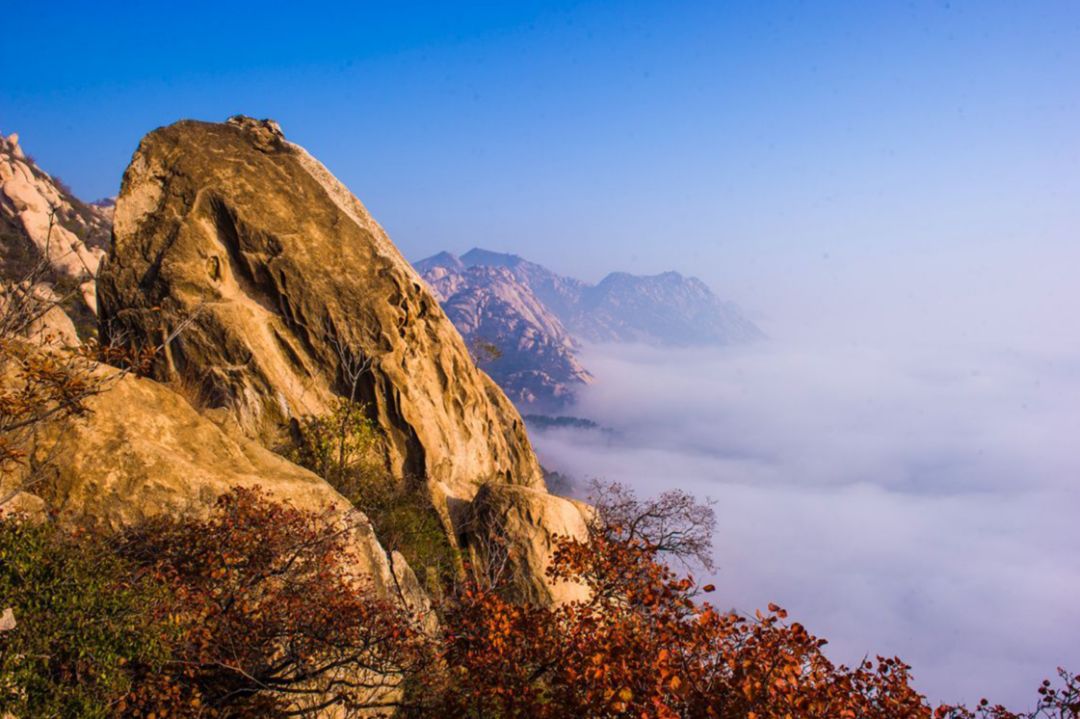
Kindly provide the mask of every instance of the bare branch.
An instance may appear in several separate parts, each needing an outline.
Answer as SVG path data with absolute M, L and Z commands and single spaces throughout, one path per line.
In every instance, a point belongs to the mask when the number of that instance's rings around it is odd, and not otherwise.
M 708 570 L 714 569 L 712 542 L 716 524 L 716 519 L 712 500 L 701 502 L 683 490 L 671 490 L 649 500 L 640 500 L 631 488 L 615 483 L 606 484 L 595 480 L 590 485 L 590 501 L 596 509 L 590 528 L 591 533 L 620 541 L 639 542 L 686 565 L 696 564 Z

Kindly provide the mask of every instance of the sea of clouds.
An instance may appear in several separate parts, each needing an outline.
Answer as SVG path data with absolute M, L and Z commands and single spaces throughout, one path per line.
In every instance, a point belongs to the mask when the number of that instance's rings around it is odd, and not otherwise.
M 829 643 L 833 660 L 853 663 L 868 654 L 898 655 L 914 667 L 916 685 L 934 701 L 975 701 L 984 694 L 1022 709 L 1031 703 L 1038 683 L 1060 665 L 1080 669 L 1080 351 L 997 349 L 991 346 L 795 344 L 771 339 L 748 348 L 678 350 L 622 345 L 586 347 L 582 361 L 598 377 L 572 412 L 614 429 L 614 433 L 565 429 L 532 433 L 543 464 L 580 480 L 595 478 L 625 482 L 645 495 L 680 487 L 717 502 L 716 565 L 714 603 L 749 611 L 775 600 Z

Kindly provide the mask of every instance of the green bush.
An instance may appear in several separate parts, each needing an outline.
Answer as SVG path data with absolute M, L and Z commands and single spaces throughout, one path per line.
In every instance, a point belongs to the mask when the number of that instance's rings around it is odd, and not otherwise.
M 116 716 L 116 705 L 130 687 L 133 667 L 152 672 L 167 656 L 165 629 L 152 618 L 163 596 L 157 588 L 137 577 L 133 567 L 115 556 L 104 541 L 91 535 L 73 536 L 46 524 L 37 525 L 11 518 L 0 520 L 0 611 L 12 609 L 17 626 L 0 633 L 0 716 L 10 714 L 20 717 L 102 718 Z
M 457 553 L 447 536 L 445 527 L 422 487 L 410 487 L 408 483 L 390 480 L 377 490 L 363 493 L 352 502 L 370 518 L 377 536 L 385 549 L 399 551 L 431 592 L 437 594 L 447 584 L 454 580 L 460 563 Z
M 340 398 L 331 413 L 325 416 L 308 418 L 299 423 L 294 434 L 294 444 L 282 453 L 292 461 L 318 474 L 368 516 L 383 547 L 389 551 L 399 551 L 421 578 L 428 580 L 429 589 L 438 590 L 437 584 L 453 580 L 460 562 L 457 553 L 447 537 L 446 530 L 421 483 L 394 477 L 385 465 L 386 443 L 378 427 L 368 416 L 364 404 Z

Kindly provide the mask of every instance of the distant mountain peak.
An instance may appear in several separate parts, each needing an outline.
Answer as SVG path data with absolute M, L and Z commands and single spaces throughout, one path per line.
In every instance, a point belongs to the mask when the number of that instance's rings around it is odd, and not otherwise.
M 480 248 L 473 248 L 460 257 L 461 261 L 467 266 L 477 265 L 507 267 L 511 268 L 519 266 L 528 262 L 520 256 L 508 253 L 503 253 L 487 250 Z
M 465 268 L 464 263 L 455 255 L 447 251 L 443 251 L 429 257 L 414 263 L 414 267 L 422 274 L 436 268 L 444 268 L 449 270 L 460 271 Z
M 591 376 L 574 356 L 575 341 L 556 315 L 537 296 L 529 282 L 521 280 L 515 272 L 528 263 L 516 256 L 473 250 L 461 258 L 445 252 L 414 263 L 446 313 L 472 350 L 475 359 L 517 404 L 537 409 L 554 410 L 562 408 L 573 400 L 576 388 L 591 381 Z M 516 262 L 508 267 L 507 260 Z
M 575 388 L 591 378 L 573 355 L 580 342 L 635 342 L 673 346 L 737 344 L 762 338 L 764 334 L 731 303 L 720 300 L 703 281 L 672 270 L 645 276 L 613 271 L 595 285 L 557 274 L 540 265 L 513 254 L 475 248 L 458 257 L 446 251 L 414 263 L 457 328 L 470 344 L 486 349 L 480 363 L 514 400 L 535 410 L 540 404 L 555 409 L 572 401 Z
M 609 273 L 601 279 L 597 286 L 607 283 L 630 282 L 684 282 L 699 283 L 703 284 L 698 278 L 690 276 L 686 276 L 679 272 L 674 270 L 670 270 L 659 273 L 648 275 L 637 275 L 623 271 L 614 271 Z

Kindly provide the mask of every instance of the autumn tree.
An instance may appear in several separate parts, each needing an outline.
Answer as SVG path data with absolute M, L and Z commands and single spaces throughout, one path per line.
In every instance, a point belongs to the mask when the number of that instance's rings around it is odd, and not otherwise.
M 47 249 L 21 276 L 0 279 L 0 514 L 8 502 L 38 482 L 39 478 L 23 473 L 30 438 L 41 423 L 66 416 L 86 413 L 86 400 L 103 390 L 104 378 L 94 375 L 95 361 L 83 352 L 69 350 L 61 346 L 62 338 L 49 329 L 48 318 L 62 312 L 61 307 L 69 297 L 56 292 L 48 281 L 53 276 Z M 50 216 L 49 238 L 55 221 L 55 214 Z
M 177 626 L 181 632 L 164 670 L 126 698 L 125 709 L 133 716 L 265 717 L 314 716 L 331 705 L 346 716 L 361 710 L 391 710 L 401 702 L 401 689 L 424 661 L 424 646 L 413 619 L 398 605 L 379 599 L 366 578 L 354 576 L 355 558 L 347 543 L 350 527 L 318 514 L 271 501 L 256 490 L 236 489 L 220 498 L 212 515 L 206 520 L 158 518 L 127 533 L 118 547 L 122 557 L 143 567 L 158 583 L 169 588 L 175 599 L 160 620 Z
M 594 485 L 592 497 L 595 509 L 586 541 L 561 539 L 548 574 L 551 581 L 581 582 L 589 588 L 589 599 L 552 608 L 515 601 L 512 594 L 485 580 L 465 587 L 447 607 L 444 658 L 449 670 L 437 702 L 437 714 L 456 717 L 675 716 L 684 681 L 665 669 L 676 661 L 670 648 L 689 643 L 693 637 L 696 588 L 691 579 L 677 579 L 661 558 L 706 561 L 714 521 L 711 508 L 696 503 L 687 495 L 675 491 L 642 503 L 626 486 Z
M 714 589 L 674 572 L 664 556 L 696 557 L 710 543 L 711 511 L 678 493 L 643 502 L 623 487 L 605 489 L 587 540 L 561 539 L 548 573 L 551 580 L 582 582 L 589 590 L 589 598 L 549 608 L 512 601 L 496 589 L 481 584 L 465 588 L 445 612 L 445 641 L 441 655 L 447 669 L 430 684 L 429 702 L 415 716 L 469 717 L 595 717 L 757 719 L 1032 719 L 1036 717 L 1075 718 L 1078 679 L 1063 675 L 1065 688 L 1054 690 L 1045 684 L 1039 709 L 1029 714 L 1012 714 L 986 704 L 972 712 L 953 706 L 934 710 L 912 686 L 910 668 L 897 658 L 878 657 L 851 667 L 834 664 L 822 651 L 826 640 L 815 637 L 776 604 L 751 616 L 719 609 L 702 599 Z
M 825 644 L 775 605 L 751 616 L 720 610 L 703 600 L 713 589 L 672 571 L 659 547 L 675 525 L 665 521 L 659 534 L 597 523 L 586 540 L 560 539 L 549 574 L 550 580 L 583 582 L 589 589 L 589 598 L 555 607 L 513 601 L 493 587 L 467 586 L 445 600 L 441 632 L 428 634 L 399 606 L 382 601 L 355 574 L 347 541 L 348 527 L 268 499 L 260 491 L 236 489 L 222 497 L 206 519 L 161 517 L 115 536 L 63 532 L 50 524 L 0 521 L 0 597 L 15 607 L 17 623 L 0 616 L 0 711 L 22 716 L 121 717 L 314 717 L 331 708 L 340 716 L 380 714 L 408 717 L 593 717 L 760 719 L 1075 719 L 1080 709 L 1080 677 L 1061 672 L 1059 685 L 1043 684 L 1034 710 L 1018 714 L 985 702 L 973 709 L 945 706 L 934 709 L 911 686 L 910 668 L 897 659 L 880 657 L 849 667 L 833 664 L 822 651 Z M 635 505 L 624 492 L 621 517 L 655 516 L 651 501 Z M 669 498 L 661 503 L 693 524 L 701 516 Z
M 685 491 L 677 489 L 665 491 L 657 496 L 643 500 L 627 485 L 613 482 L 594 481 L 589 484 L 589 501 L 594 510 L 589 525 L 590 536 L 608 543 L 639 545 L 647 548 L 660 559 L 675 562 L 688 569 L 695 566 L 708 570 L 715 569 L 712 554 L 716 519 L 712 500 L 701 501 Z
M 1058 668 L 1058 677 L 1061 686 L 1056 686 L 1048 679 L 1043 681 L 1037 691 L 1038 698 L 1035 708 L 1028 712 L 1016 713 L 998 704 L 992 704 L 986 699 L 982 699 L 974 711 L 966 707 L 944 706 L 938 708 L 935 713 L 935 719 L 1077 719 L 1080 715 L 1080 674 L 1071 674 L 1063 668 Z

